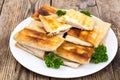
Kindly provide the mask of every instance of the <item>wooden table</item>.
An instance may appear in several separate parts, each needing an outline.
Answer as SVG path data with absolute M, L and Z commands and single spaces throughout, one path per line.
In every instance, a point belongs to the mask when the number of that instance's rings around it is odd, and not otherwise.
M 0 80 L 61 80 L 63 79 L 59 79 L 48 77 L 43 76 L 30 71 L 22 66 L 15 60 L 10 51 L 9 46 L 9 41 L 10 35 L 13 30 L 16 26 L 18 24 L 23 20 L 31 15 L 36 10 L 41 6 L 44 4 L 48 4 L 58 8 L 63 8 L 68 9 L 72 8 L 77 10 L 84 9 L 88 10 L 94 15 L 100 18 L 105 21 L 112 23 L 112 25 L 111 27 L 114 31 L 117 37 L 119 43 L 120 41 L 120 0 L 90 0 L 92 1 L 93 5 L 89 5 L 91 4 L 91 2 L 87 2 L 87 0 L 0 0 Z M 71 79 L 69 80 L 120 80 L 120 43 L 119 46 L 116 57 L 115 58 L 112 62 L 112 63 L 107 66 L 107 67 L 96 73 L 88 76 L 79 78 Z

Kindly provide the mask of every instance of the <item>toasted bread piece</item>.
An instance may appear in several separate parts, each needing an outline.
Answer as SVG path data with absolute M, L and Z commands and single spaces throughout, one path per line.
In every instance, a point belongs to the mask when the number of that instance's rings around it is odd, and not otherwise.
M 33 47 L 37 49 L 39 49 L 47 51 L 54 51 L 55 50 L 63 43 L 64 39 L 56 35 L 57 36 L 51 36 L 53 37 L 47 36 L 47 34 L 33 30 L 25 28 L 24 29 L 17 33 L 14 37 L 15 40 L 20 43 L 28 46 Z
M 72 26 L 64 23 L 63 22 L 59 22 L 57 19 L 50 16 L 42 16 L 40 15 L 41 22 L 42 22 L 46 31 L 50 34 L 59 34 L 60 32 L 64 32 L 69 30 Z
M 59 56 L 60 56 L 71 61 L 73 61 L 81 64 L 85 64 L 89 63 L 91 56 L 94 50 L 95 49 L 91 47 L 87 47 L 78 45 L 65 41 L 60 47 L 58 47 L 55 53 L 56 54 Z
M 46 55 L 45 51 L 43 51 L 38 49 L 32 48 L 34 47 L 27 46 L 23 44 L 21 44 L 17 42 L 15 45 L 19 48 L 37 57 L 43 60 L 45 60 L 45 55 Z M 78 63 L 76 63 L 62 58 L 63 61 L 65 66 L 67 66 L 73 68 L 77 68 L 81 65 Z
M 43 5 L 42 7 L 35 12 L 32 16 L 32 18 L 36 20 L 40 20 L 39 17 L 39 15 L 44 15 L 45 16 L 53 14 L 56 14 L 57 10 L 57 8 L 52 7 L 48 5 Z
M 32 48 L 34 47 L 27 46 L 23 44 L 21 44 L 17 42 L 15 45 L 19 48 L 25 51 L 30 53 L 35 56 L 39 58 L 44 59 L 45 55 L 45 51 L 38 49 Z
M 44 28 L 41 22 L 40 21 L 32 20 L 34 21 L 30 21 L 32 22 L 27 26 L 25 28 L 33 30 L 44 33 L 47 33 Z
M 94 29 L 90 31 L 87 31 L 75 28 L 70 29 L 67 33 L 68 34 L 66 38 L 66 40 L 77 44 L 88 46 L 92 46 L 93 44 L 94 47 L 98 47 L 98 46 L 103 40 L 106 36 L 110 28 L 110 25 L 112 25 L 106 22 L 100 21 L 102 20 L 95 19 L 96 21 L 94 27 Z M 77 42 L 75 41 L 74 40 L 79 40 Z M 69 38 L 73 37 L 72 38 L 72 39 Z M 90 43 L 88 44 L 87 44 L 85 43 Z M 84 42 L 79 42 L 82 41 Z M 88 45 L 90 44 L 91 44 L 92 45 Z M 72 40 L 73 39 L 73 42 Z
M 95 22 L 93 18 L 88 16 L 84 14 L 79 12 L 80 11 L 76 11 L 72 9 L 70 9 L 70 11 L 69 9 L 65 15 L 61 17 L 62 20 L 71 25 L 74 27 L 79 28 L 77 29 L 91 30 L 93 29 L 93 26 Z

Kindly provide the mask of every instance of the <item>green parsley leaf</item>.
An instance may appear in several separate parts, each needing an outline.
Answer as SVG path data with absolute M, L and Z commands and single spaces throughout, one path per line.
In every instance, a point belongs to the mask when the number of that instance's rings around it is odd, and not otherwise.
M 91 61 L 92 62 L 96 64 L 100 63 L 101 62 L 106 62 L 108 59 L 108 55 L 106 54 L 107 50 L 106 46 L 102 45 L 99 45 L 95 50 L 92 56 Z
M 61 58 L 56 56 L 55 54 L 51 53 L 49 53 L 49 54 L 45 56 L 45 62 L 46 66 L 50 68 L 54 68 L 59 69 L 61 64 L 62 66 L 63 64 L 63 62 Z
M 61 16 L 66 14 L 66 11 L 60 10 L 59 10 L 55 13 L 59 16 Z
M 80 12 L 88 16 L 92 17 L 89 11 L 85 10 L 81 11 Z

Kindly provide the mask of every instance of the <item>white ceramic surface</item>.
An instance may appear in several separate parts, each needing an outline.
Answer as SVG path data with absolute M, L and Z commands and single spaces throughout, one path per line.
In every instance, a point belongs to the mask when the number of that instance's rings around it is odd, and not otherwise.
M 33 19 L 30 17 L 28 18 L 23 21 L 18 25 L 16 27 L 12 33 L 10 39 L 10 49 L 12 53 L 12 54 L 17 61 L 22 65 L 28 69 L 39 74 L 51 77 L 64 78 L 71 78 L 80 77 L 92 74 L 102 69 L 108 65 L 113 59 L 115 56 L 117 51 L 118 45 L 117 39 L 112 29 L 110 29 L 107 39 L 106 43 L 107 49 L 107 53 L 109 57 L 109 60 L 107 62 L 96 64 L 90 63 L 86 65 L 81 65 L 79 68 L 75 69 L 70 68 L 70 67 L 63 66 L 62 65 L 60 69 L 57 69 L 47 68 L 43 60 L 40 59 L 20 49 L 16 47 L 15 46 L 15 42 L 16 42 L 13 38 L 14 34 L 18 32 L 19 31 L 25 27 L 23 26 L 27 26 Z

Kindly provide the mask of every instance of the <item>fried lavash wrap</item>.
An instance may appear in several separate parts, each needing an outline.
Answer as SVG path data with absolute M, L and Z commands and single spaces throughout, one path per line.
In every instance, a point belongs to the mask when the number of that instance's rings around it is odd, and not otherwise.
M 39 9 L 31 16 L 33 19 L 29 25 L 24 27 L 25 28 L 21 30 L 14 35 L 14 38 L 16 42 L 15 46 L 39 58 L 43 60 L 45 60 L 45 56 L 49 53 L 47 52 L 51 52 L 58 56 L 63 60 L 64 64 L 65 65 L 73 68 L 77 68 L 82 64 L 88 64 L 90 61 L 95 48 L 97 48 L 102 41 L 106 38 L 110 28 L 111 24 L 103 21 L 97 18 L 91 16 L 91 17 L 72 9 L 68 10 L 66 10 L 66 14 L 58 17 L 56 13 L 58 9 L 54 7 L 52 7 L 48 5 L 44 5 Z

